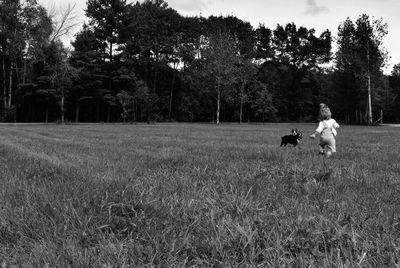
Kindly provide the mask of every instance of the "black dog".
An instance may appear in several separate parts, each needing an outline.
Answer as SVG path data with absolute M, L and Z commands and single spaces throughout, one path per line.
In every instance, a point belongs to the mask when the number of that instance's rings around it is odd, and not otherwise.
M 298 132 L 298 130 L 296 129 L 292 129 L 292 134 L 290 135 L 286 135 L 281 137 L 281 142 L 280 146 L 286 146 L 288 143 L 294 145 L 294 147 L 297 146 L 302 138 L 302 133 Z

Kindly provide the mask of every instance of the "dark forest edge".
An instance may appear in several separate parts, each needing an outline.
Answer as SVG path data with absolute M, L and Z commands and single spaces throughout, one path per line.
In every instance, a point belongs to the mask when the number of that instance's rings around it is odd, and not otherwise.
M 314 29 L 310 29 L 291 23 L 270 29 L 261 24 L 256 28 L 234 16 L 184 17 L 162 0 L 143 1 L 129 4 L 124 0 L 87 0 L 86 14 L 89 21 L 74 38 L 71 49 L 66 48 L 59 39 L 75 24 L 70 20 L 71 8 L 64 11 L 65 23 L 60 25 L 36 0 L 0 0 L 0 46 L 1 122 L 227 122 L 314 122 L 318 103 L 325 102 L 331 107 L 337 120 L 346 123 L 400 122 L 400 64 L 395 65 L 390 75 L 382 74 L 388 59 L 387 51 L 383 48 L 383 41 L 387 31 L 387 24 L 363 14 L 354 22 L 347 18 L 338 26 L 337 51 L 332 53 L 333 38 L 329 29 L 317 35 Z

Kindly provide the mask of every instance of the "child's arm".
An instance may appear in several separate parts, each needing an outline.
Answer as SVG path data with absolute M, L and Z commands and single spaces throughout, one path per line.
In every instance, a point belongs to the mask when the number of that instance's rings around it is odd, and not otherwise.
M 317 135 L 321 133 L 324 128 L 324 125 L 322 121 L 320 122 L 319 123 L 318 127 L 315 132 L 310 135 L 310 138 L 314 139 Z
M 335 128 L 340 128 L 340 126 L 335 120 L 333 126 Z
M 311 140 L 312 139 L 315 139 L 318 134 L 320 134 L 316 131 L 310 135 Z

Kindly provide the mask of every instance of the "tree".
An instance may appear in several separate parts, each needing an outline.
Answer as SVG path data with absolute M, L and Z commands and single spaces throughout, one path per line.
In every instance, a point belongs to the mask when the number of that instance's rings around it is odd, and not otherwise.
M 71 92 L 75 103 L 75 122 L 78 122 L 80 117 L 80 107 L 86 103 L 92 106 L 96 106 L 97 96 L 99 93 L 99 89 L 103 88 L 104 77 L 102 73 L 103 63 L 103 53 L 104 45 L 101 41 L 97 39 L 95 33 L 85 24 L 80 32 L 76 36 L 75 40 L 72 44 L 74 48 L 69 59 L 71 65 L 75 67 L 78 70 L 79 76 L 73 87 Z M 100 121 L 99 111 L 97 111 L 97 121 Z M 87 110 L 93 110 L 92 108 Z
M 127 121 L 129 115 L 130 109 L 128 108 L 130 105 L 133 106 L 132 104 L 133 102 L 133 98 L 127 91 L 123 90 L 121 92 L 117 94 L 118 100 L 122 106 L 123 107 L 123 111 L 121 115 L 124 123 Z M 133 108 L 132 111 L 133 113 Z
M 256 60 L 267 61 L 272 61 L 274 57 L 274 50 L 272 46 L 273 33 L 270 29 L 266 28 L 264 24 L 260 24 L 258 28 L 253 32 L 255 47 L 255 58 Z
M 268 89 L 266 84 L 261 84 L 263 83 L 258 82 L 257 87 L 255 87 L 252 93 L 255 95 L 253 99 L 254 100 L 252 103 L 252 108 L 255 109 L 255 117 L 261 119 L 262 123 L 263 122 L 268 118 L 269 119 L 274 116 L 277 111 L 274 104 L 274 98 L 272 92 Z
M 59 10 L 59 14 L 57 14 L 57 11 L 53 9 L 49 11 L 49 17 L 52 22 L 52 31 L 51 36 L 49 41 L 52 42 L 59 40 L 66 36 L 70 35 L 72 30 L 81 23 L 76 21 L 77 17 L 74 13 L 76 5 L 72 5 L 72 7 L 69 3 L 63 10 Z
M 54 27 L 52 19 L 47 12 L 45 8 L 37 4 L 36 0 L 26 0 L 22 11 L 22 15 L 21 19 L 23 24 L 23 35 L 25 42 L 25 47 L 23 57 L 23 68 L 22 81 L 19 81 L 23 84 L 27 83 L 28 75 L 28 68 L 33 67 L 28 64 L 33 64 L 40 54 L 42 46 L 47 43 L 51 37 Z
M 56 115 L 65 119 L 75 117 L 75 121 L 111 121 L 124 120 L 159 120 L 212 121 L 277 120 L 311 120 L 314 104 L 328 96 L 337 101 L 339 115 L 352 114 L 366 107 L 367 94 L 366 79 L 369 70 L 372 93 L 371 100 L 373 109 L 385 108 L 395 110 L 386 100 L 396 93 L 386 87 L 392 79 L 385 80 L 374 74 L 372 65 L 362 70 L 360 60 L 354 60 L 350 66 L 343 62 L 335 72 L 325 73 L 321 65 L 330 61 L 331 37 L 329 30 L 317 36 L 314 30 L 292 24 L 279 25 L 272 30 L 260 25 L 255 31 L 249 23 L 232 16 L 183 17 L 163 0 L 147 0 L 134 3 L 124 0 L 88 0 L 86 11 L 89 21 L 76 36 L 73 52 L 66 52 L 59 41 L 75 24 L 73 17 L 73 7 L 69 6 L 57 17 L 48 13 L 34 0 L 2 0 L 0 4 L 3 12 L 0 16 L 0 64 L 1 110 L 15 112 L 16 116 L 25 120 L 41 120 L 46 109 L 45 121 L 54 120 Z M 354 35 L 349 35 L 350 45 L 356 38 L 356 24 L 354 24 Z M 367 50 L 372 54 L 371 44 Z
M 256 74 L 258 70 L 257 66 L 253 63 L 252 63 L 250 59 L 246 59 L 240 58 L 240 60 L 235 69 L 235 83 L 238 87 L 239 99 L 240 104 L 239 109 L 239 123 L 242 123 L 243 115 L 243 107 L 248 97 L 248 93 L 246 92 L 246 88 L 250 85 L 256 82 Z
M 254 55 L 254 46 L 253 29 L 250 23 L 241 20 L 236 17 L 232 16 L 225 16 L 227 17 L 219 16 L 211 16 L 207 19 L 202 22 L 203 29 L 203 33 L 205 36 L 209 36 L 218 34 L 221 30 L 225 31 L 231 35 L 235 42 L 235 45 L 237 50 L 237 54 L 242 56 L 246 58 L 252 58 Z
M 293 23 L 289 23 L 284 27 L 279 24 L 273 32 L 272 47 L 274 50 L 274 61 L 278 62 L 281 64 L 290 65 L 295 67 L 299 70 L 310 70 L 318 67 L 318 65 L 329 62 L 331 58 L 331 34 L 329 30 L 324 31 L 319 37 L 315 37 L 315 30 L 302 27 L 297 28 L 297 26 Z
M 24 47 L 24 41 L 22 37 L 23 27 L 21 20 L 22 7 L 19 0 L 17 1 L 5 0 L 0 3 L 0 19 L 1 31 L 0 36 L 2 60 L 3 95 L 4 113 L 6 116 L 7 111 L 11 109 L 13 88 L 15 85 L 15 73 L 18 69 L 18 65 L 17 61 Z
M 272 102 L 279 105 L 275 107 L 282 120 L 297 120 L 308 117 L 312 109 L 308 108 L 315 105 L 313 97 L 316 85 L 312 82 L 313 72 L 317 72 L 322 64 L 329 62 L 331 58 L 331 33 L 327 30 L 318 36 L 315 35 L 315 30 L 302 27 L 297 27 L 294 23 L 290 23 L 285 26 L 279 25 L 272 31 L 261 25 L 255 30 L 255 46 L 257 63 L 260 63 L 259 80 L 266 84 L 270 94 L 278 99 Z
M 386 101 L 387 101 L 386 106 L 388 108 L 387 117 L 393 121 L 398 122 L 399 122 L 400 118 L 400 68 L 400 64 L 395 64 L 389 77 L 388 76 L 389 80 L 390 91 L 387 92 Z
M 52 41 L 48 46 L 45 51 L 46 56 L 42 59 L 43 63 L 43 74 L 37 78 L 39 81 L 42 87 L 38 89 L 38 93 L 42 94 L 46 94 L 52 96 L 56 100 L 59 107 L 60 115 L 60 120 L 63 124 L 65 121 L 65 101 L 67 94 L 69 90 L 72 86 L 72 79 L 77 76 L 77 71 L 74 67 L 69 64 L 68 59 L 68 50 L 64 48 L 61 42 L 56 42 Z
M 371 20 L 367 14 L 361 14 L 354 24 L 348 17 L 338 28 L 338 50 L 336 54 L 336 67 L 340 73 L 351 73 L 358 82 L 352 85 L 350 89 L 358 93 L 359 96 L 366 99 L 364 106 L 364 100 L 360 103 L 355 100 L 353 101 L 357 103 L 355 107 L 359 110 L 365 106 L 365 121 L 369 124 L 373 124 L 372 111 L 372 105 L 371 88 L 374 81 L 379 83 L 378 79 L 382 74 L 382 69 L 385 64 L 387 57 L 387 53 L 382 47 L 383 39 L 387 33 L 387 24 L 383 23 L 382 19 L 378 20 Z M 359 121 L 362 121 L 362 116 L 355 116 L 359 117 Z
M 219 124 L 220 120 L 220 107 L 222 94 L 226 92 L 231 84 L 233 80 L 233 76 L 235 69 L 235 65 L 238 59 L 237 57 L 238 53 L 236 46 L 235 40 L 230 36 L 230 34 L 224 31 L 217 32 L 219 33 L 211 35 L 208 41 L 208 46 L 204 53 L 205 55 L 205 67 L 210 76 L 214 78 L 215 88 L 217 95 L 216 124 Z
M 122 28 L 122 23 L 123 19 L 126 14 L 125 12 L 127 8 L 126 0 L 88 0 L 87 3 L 86 15 L 89 19 L 89 25 L 94 28 L 94 32 L 99 40 L 101 40 L 106 45 L 103 47 L 108 49 L 108 59 L 111 63 L 113 60 L 113 56 L 114 46 L 118 41 L 119 35 Z
M 168 118 L 171 119 L 172 108 L 177 72 L 177 66 L 179 62 L 179 48 L 183 33 L 183 23 L 182 18 L 176 11 L 169 7 L 167 3 L 162 0 L 147 0 L 140 3 L 138 2 L 128 9 L 128 14 L 124 21 L 125 27 L 121 35 L 121 41 L 124 43 L 122 47 L 122 58 L 126 63 L 135 65 L 135 71 L 140 79 L 144 80 L 148 86 L 152 89 L 151 94 L 154 98 L 153 99 L 160 103 L 162 107 L 157 114 L 161 114 L 166 109 Z M 150 118 L 157 115 L 149 114 Z M 169 81 L 167 85 L 166 81 Z
M 89 28 L 94 34 L 96 39 L 100 44 L 101 54 L 97 60 L 99 73 L 97 73 L 98 77 L 102 81 L 101 86 L 96 89 L 96 100 L 97 120 L 102 122 L 102 118 L 105 114 L 105 121 L 109 122 L 114 111 L 118 111 L 118 99 L 116 95 L 118 90 L 115 84 L 120 74 L 119 68 L 120 64 L 121 34 L 122 29 L 126 26 L 124 23 L 125 19 L 128 15 L 128 5 L 125 0 L 87 0 L 86 14 L 89 19 Z
M 400 64 L 395 64 L 393 67 L 391 74 L 391 76 L 393 76 L 400 77 Z
M 29 77 L 29 69 L 40 54 L 41 47 L 46 43 L 51 32 L 51 20 L 48 16 L 45 9 L 34 0 L 12 1 L 6 0 L 0 2 L 0 21 L 1 67 L 2 71 L 1 73 L 3 92 L 3 107 L 4 113 L 15 112 L 16 105 L 20 105 L 15 98 L 17 96 L 25 96 L 25 92 L 32 91 L 34 85 Z

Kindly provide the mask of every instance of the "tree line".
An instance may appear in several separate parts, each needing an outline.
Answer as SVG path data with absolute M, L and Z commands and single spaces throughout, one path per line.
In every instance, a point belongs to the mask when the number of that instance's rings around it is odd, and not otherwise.
M 88 0 L 85 12 L 89 23 L 83 25 L 72 41 L 72 49 L 67 48 L 59 39 L 70 30 L 74 23 L 71 19 L 71 8 L 67 9 L 58 21 L 35 0 L 0 0 L 0 72 L 2 121 L 35 122 L 144 122 L 167 121 L 202 122 L 263 122 L 314 121 L 319 102 L 325 102 L 331 106 L 337 119 L 346 123 L 374 123 L 384 111 L 384 122 L 398 122 L 400 118 L 400 64 L 395 65 L 390 76 L 382 73 L 388 57 L 382 43 L 387 31 L 387 25 L 381 20 L 376 20 L 363 13 L 354 21 L 347 18 L 339 25 L 336 39 L 337 51 L 332 53 L 333 38 L 329 29 L 318 35 L 315 30 L 291 23 L 270 29 L 261 24 L 255 28 L 249 23 L 234 16 L 182 16 L 162 0 L 147 0 L 130 4 L 123 0 Z

